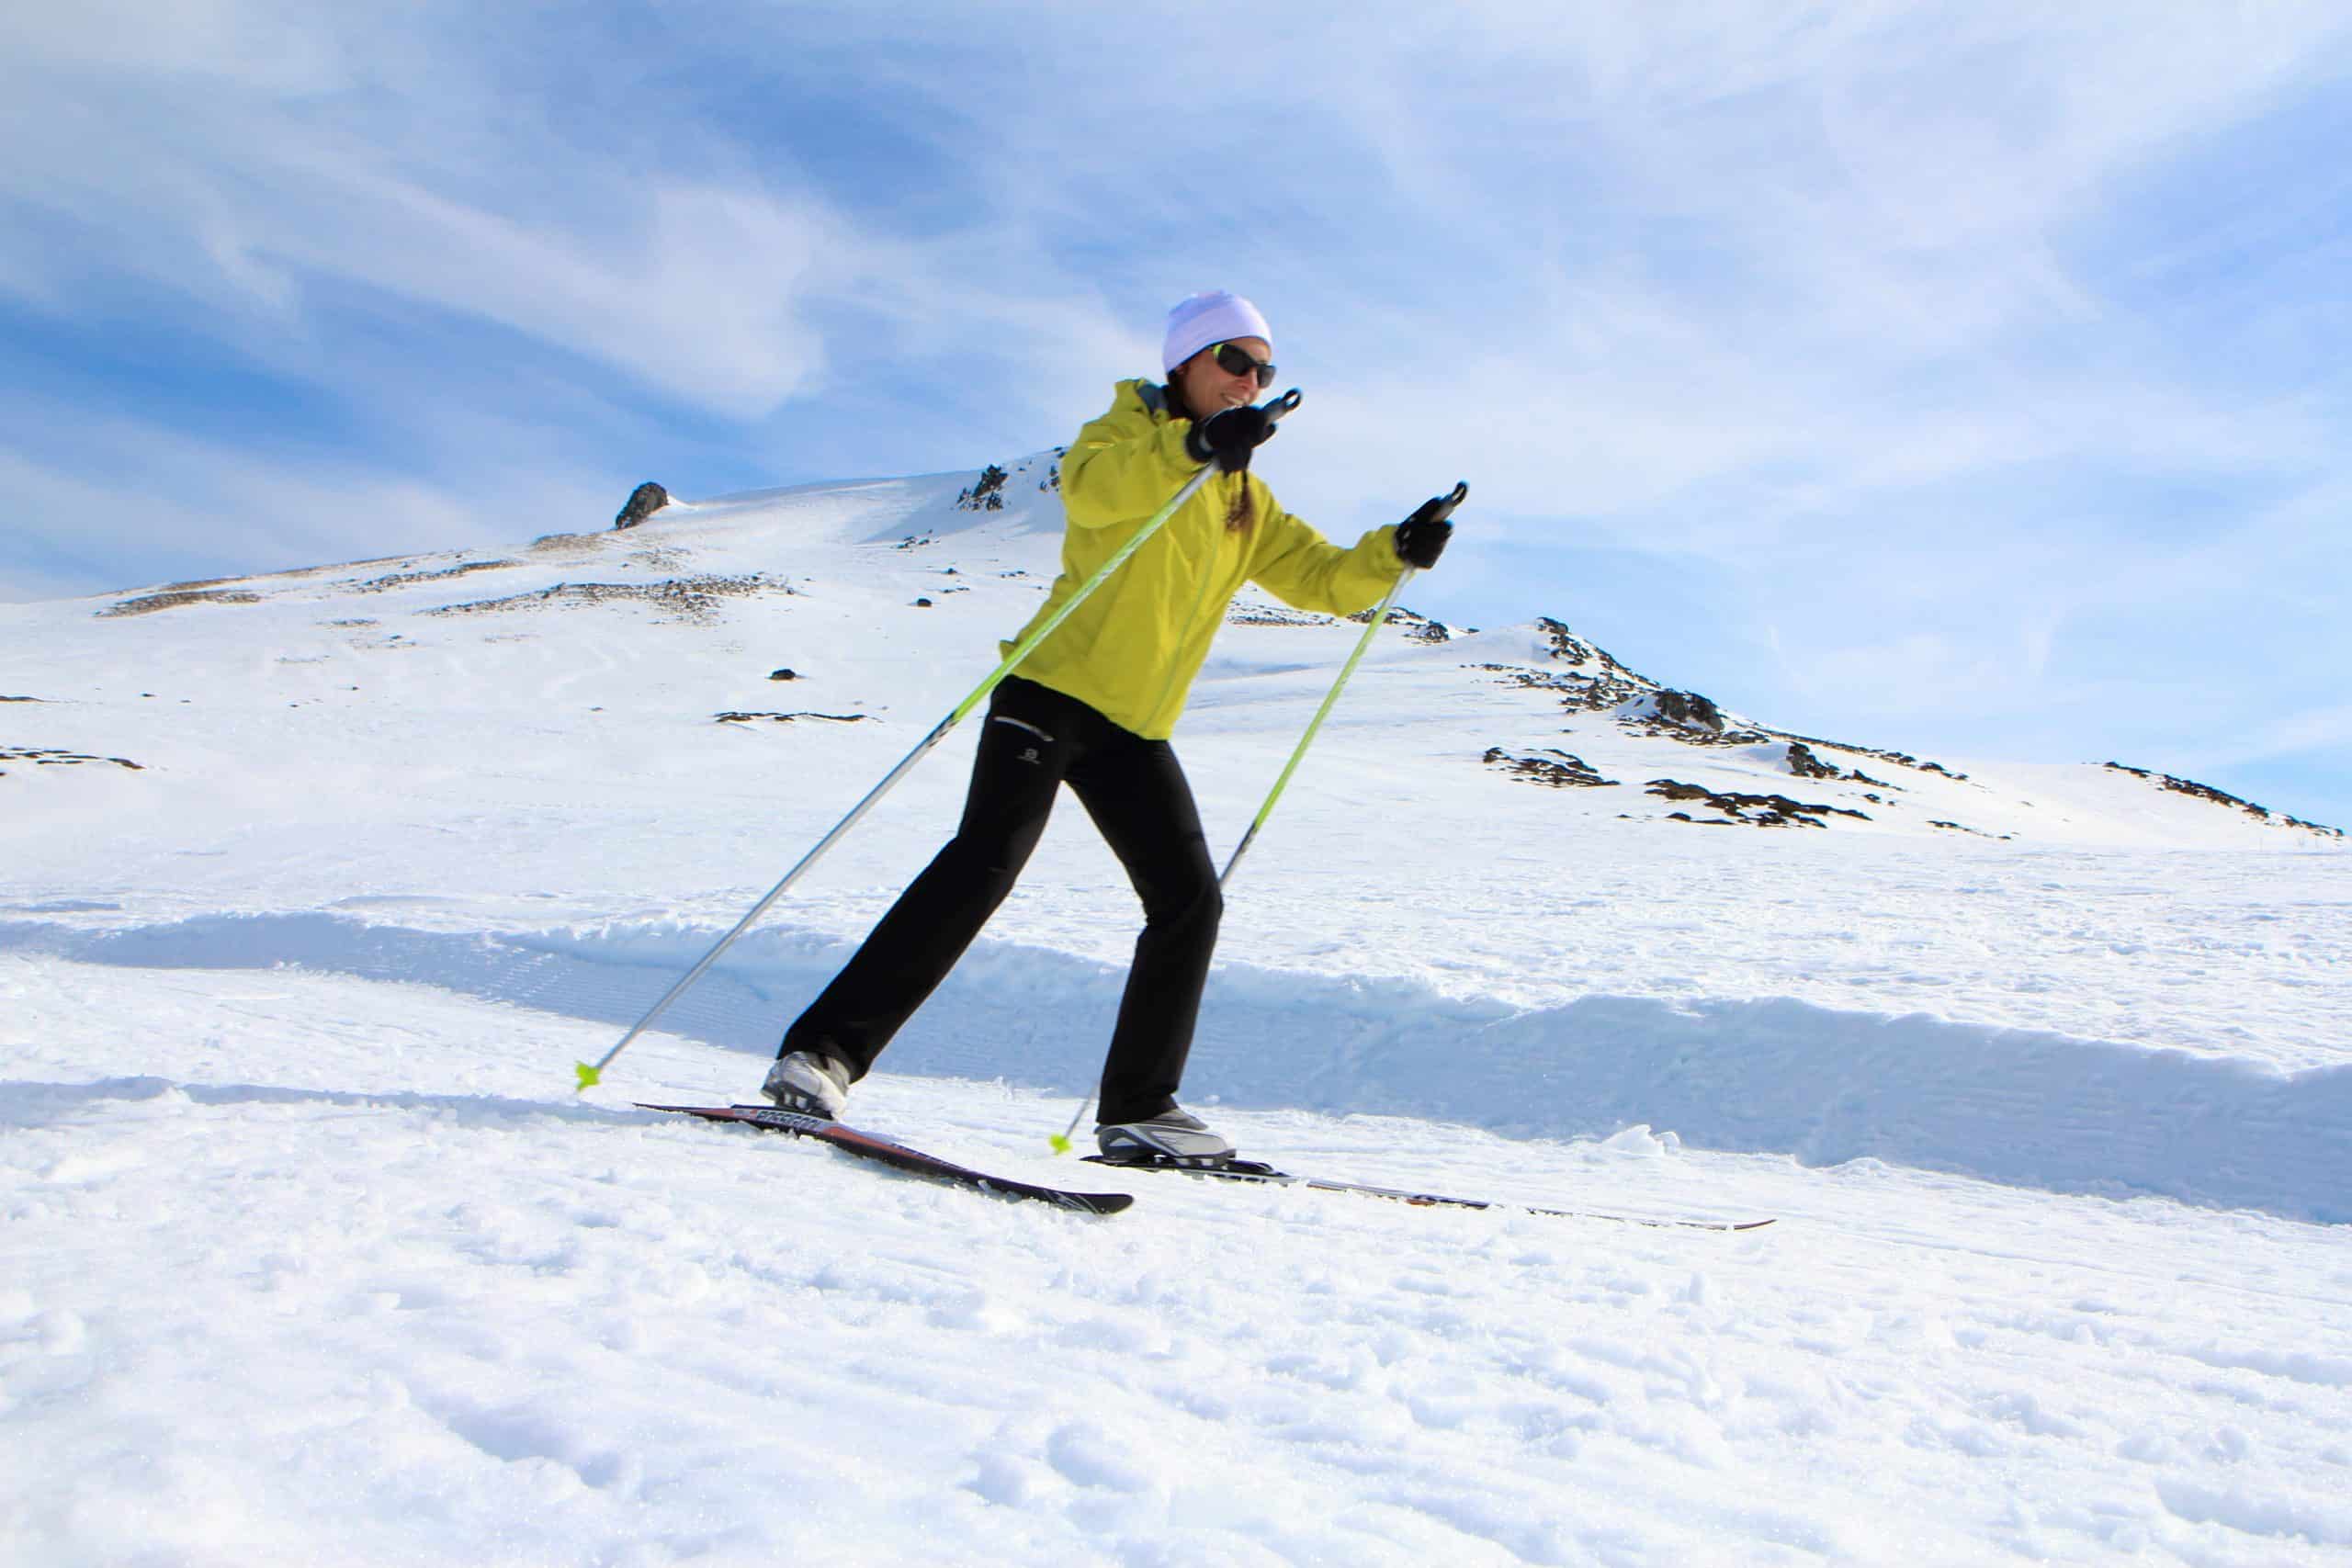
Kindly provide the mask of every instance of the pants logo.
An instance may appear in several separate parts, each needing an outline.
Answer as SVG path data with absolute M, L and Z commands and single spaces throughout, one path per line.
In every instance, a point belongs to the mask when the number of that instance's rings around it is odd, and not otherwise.
M 1007 725 L 1034 736 L 1047 743 L 1052 743 L 1054 737 L 1035 726 L 1005 715 L 994 715 L 994 722 Z M 1039 748 L 1033 745 L 1024 750 L 1018 760 L 1029 765 L 1042 765 L 1043 760 Z

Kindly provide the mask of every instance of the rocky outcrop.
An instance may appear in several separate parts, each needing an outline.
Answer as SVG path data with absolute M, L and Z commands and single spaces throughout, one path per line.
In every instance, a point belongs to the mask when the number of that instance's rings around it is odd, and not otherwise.
M 1617 721 L 1627 729 L 1690 745 L 1736 747 L 1768 743 L 1775 738 L 1770 731 L 1735 723 L 1712 700 L 1694 693 L 1660 689 L 1645 698 L 1619 709 Z
M 717 618 L 723 599 L 761 595 L 792 595 L 798 592 L 785 581 L 759 572 L 731 576 L 702 575 L 649 582 L 561 582 L 544 590 L 493 599 L 453 604 L 421 612 L 433 616 L 456 616 L 623 602 L 649 603 L 673 618 L 704 625 Z
M 96 612 L 97 617 L 107 618 L 141 615 L 196 604 L 259 604 L 263 595 L 248 591 L 188 590 L 163 592 L 119 602 Z
M 634 527 L 670 502 L 672 498 L 663 487 L 652 481 L 646 481 L 636 487 L 615 519 L 614 527 L 620 530 Z
M 1229 625 L 1260 626 L 1330 626 L 1342 620 L 1367 626 L 1377 606 L 1341 617 L 1293 608 L 1252 594 L 1238 595 L 1228 605 L 1225 621 Z M 1401 606 L 1391 606 L 1383 625 L 1396 629 L 1408 640 L 1436 645 L 1451 641 L 1456 634 L 1453 627 Z
M 1431 644 L 1442 644 L 1452 640 L 1456 634 L 1451 626 L 1399 605 L 1391 606 L 1384 624 L 1398 630 L 1409 640 Z M 1369 624 L 1376 607 L 1345 616 L 1347 620 L 1359 624 Z
M 443 581 L 484 571 L 504 570 L 521 564 L 513 560 L 499 559 L 487 561 L 464 563 L 448 568 L 397 573 L 350 584 L 354 592 L 382 592 L 423 583 Z
M 1495 674 L 1507 684 L 1557 693 L 1565 708 L 1600 713 L 1638 699 L 1658 688 L 1623 665 L 1603 650 L 1576 636 L 1566 624 L 1547 617 L 1535 624 L 1546 640 L 1545 666 L 1490 663 L 1468 666 Z
M 1803 741 L 1789 742 L 1786 760 L 1790 773 L 1798 777 L 1833 780 L 1844 777 L 1842 771 L 1822 760 Z
M 1721 711 L 1710 699 L 1697 694 L 1668 690 L 1658 693 L 1655 701 L 1657 716 L 1668 723 L 1695 729 L 1703 729 L 1719 738 L 1727 728 Z
M 1334 624 L 1334 617 L 1310 612 L 1299 611 L 1274 604 L 1256 603 L 1238 598 L 1227 608 L 1226 624 L 1238 626 L 1326 626 Z
M 29 762 L 41 767 L 76 766 L 87 764 L 109 764 L 131 771 L 144 771 L 142 764 L 122 757 L 101 757 L 54 749 L 0 747 L 0 762 Z M 0 776 L 5 776 L 7 770 L 0 767 Z
M 1607 779 L 1574 754 L 1555 749 L 1544 749 L 1540 755 L 1515 755 L 1498 746 L 1486 751 L 1483 759 L 1487 765 L 1500 767 L 1511 774 L 1548 787 L 1615 787 L 1619 781 Z
M 781 723 L 791 723 L 804 718 L 833 723 L 852 723 L 866 721 L 872 716 L 861 714 L 840 715 L 810 712 L 739 711 L 725 711 L 713 716 L 718 723 L 746 723 L 761 720 Z
M 1554 694 L 1568 715 L 1600 715 L 1631 734 L 1706 749 L 1781 747 L 1776 759 L 1792 778 L 1857 786 L 1844 793 L 1877 807 L 1900 810 L 1911 791 L 1919 804 L 1938 800 L 1938 786 L 1924 781 L 1897 784 L 1856 764 L 1866 760 L 1882 775 L 1904 778 L 1894 768 L 1962 784 L 1972 782 L 1968 773 L 1899 750 L 1854 745 L 1751 724 L 1697 692 L 1671 689 L 1634 671 L 1560 621 L 1546 617 L 1534 623 L 1540 641 L 1524 662 L 1468 665 L 1508 685 Z M 1851 807 L 1805 803 L 1779 794 L 1739 794 L 1661 778 L 1648 785 L 1650 793 L 1679 802 L 1702 802 L 1719 816 L 1673 812 L 1672 819 L 1717 825 L 1823 825 L 1838 815 L 1870 821 L 1870 814 Z M 2111 761 L 2107 768 L 2267 823 L 2342 840 L 2344 830 L 2290 817 L 2196 782 Z M 1565 751 L 1522 753 L 1498 745 L 1485 751 L 1486 763 L 1554 788 L 1611 783 Z M 1928 824 L 1940 831 L 1992 838 L 2009 838 L 1947 819 Z M 1740 759 L 1746 764 L 1774 759 L 1770 750 Z
M 2322 836 L 2340 839 L 2345 836 L 2341 829 L 2309 822 L 2255 804 L 2209 785 L 2167 774 L 2161 774 L 2110 761 L 2104 765 L 2107 769 L 2150 782 L 2165 790 L 2242 811 L 2260 820 L 2313 832 Z
M 1797 801 L 1781 795 L 1759 795 L 1714 791 L 1704 786 L 1666 779 L 1651 780 L 1645 793 L 1679 803 L 1701 802 L 1724 815 L 1719 820 L 1765 827 L 1797 825 L 1826 827 L 1825 818 L 1833 814 L 1870 821 L 1868 814 L 1852 808 Z M 1698 821 L 1683 813 L 1669 814 L 1675 819 Z
M 986 511 L 1001 510 L 1003 506 L 1002 488 L 1009 478 L 1008 471 L 999 465 L 991 464 L 986 467 L 974 485 L 960 492 L 956 504 L 957 511 Z
M 1769 736 L 1809 748 L 1821 747 L 1894 763 L 1916 771 L 1934 773 L 1958 782 L 1966 782 L 1969 775 L 1953 771 L 1936 761 L 1923 760 L 1895 750 L 1859 746 L 1771 729 Z M 1885 788 L 1900 788 L 1872 778 L 1856 769 L 1846 775 L 1855 781 Z
M 1582 712 L 1612 712 L 1620 725 L 1634 732 L 1700 746 L 1746 746 L 1781 741 L 1791 744 L 1791 773 L 1805 777 L 1842 778 L 1884 789 L 1898 788 L 1857 771 L 1839 773 L 1815 748 L 1837 750 L 1964 782 L 1967 775 L 1901 752 L 1855 746 L 1742 723 L 1702 694 L 1670 689 L 1636 672 L 1555 618 L 1542 617 L 1534 625 L 1545 644 L 1543 665 L 1485 664 L 1473 666 L 1513 685 L 1558 693 L 1564 708 Z M 1834 769 L 1827 773 L 1808 772 L 1813 766 Z

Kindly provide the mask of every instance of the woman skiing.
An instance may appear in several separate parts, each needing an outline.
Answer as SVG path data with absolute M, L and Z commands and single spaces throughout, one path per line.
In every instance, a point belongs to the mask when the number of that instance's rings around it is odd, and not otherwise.
M 1041 836 L 1059 785 L 1069 784 L 1126 870 L 1146 913 L 1100 1082 L 1097 1145 L 1110 1158 L 1211 1160 L 1232 1156 L 1234 1145 L 1176 1104 L 1221 914 L 1222 897 L 1193 795 L 1168 739 L 1233 595 L 1247 580 L 1300 609 L 1345 615 L 1374 604 L 1407 566 L 1434 566 L 1452 531 L 1447 521 L 1419 519 L 1372 530 L 1343 549 L 1282 508 L 1249 471 L 1252 453 L 1276 428 L 1253 399 L 1274 379 L 1270 330 L 1250 300 L 1218 290 L 1189 297 L 1169 311 L 1162 357 L 1168 382 L 1121 381 L 1109 411 L 1082 428 L 1061 461 L 1066 527 L 1060 574 L 1031 627 L 1052 616 L 1204 462 L 1221 468 L 993 692 L 959 829 L 785 1036 L 762 1091 L 780 1107 L 832 1118 L 894 1034 L 941 982 L 1007 894 Z

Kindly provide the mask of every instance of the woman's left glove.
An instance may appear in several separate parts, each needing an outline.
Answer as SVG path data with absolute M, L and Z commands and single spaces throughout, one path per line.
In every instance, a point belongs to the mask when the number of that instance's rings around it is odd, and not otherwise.
M 1438 497 L 1427 502 L 1397 527 L 1394 541 L 1397 556 L 1407 564 L 1419 570 L 1435 567 L 1449 540 L 1453 526 L 1445 517 L 1453 509 L 1449 498 Z

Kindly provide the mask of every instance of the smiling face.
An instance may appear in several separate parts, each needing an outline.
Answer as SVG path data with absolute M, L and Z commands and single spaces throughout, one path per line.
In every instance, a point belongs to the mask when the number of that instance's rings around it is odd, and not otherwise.
M 1247 369 L 1238 375 L 1218 365 L 1215 344 L 1192 355 L 1171 373 L 1170 378 L 1196 419 L 1254 401 L 1260 389 L 1255 374 Z M 1263 338 L 1241 337 L 1225 340 L 1247 353 L 1253 361 L 1263 362 L 1271 357 L 1271 346 Z

